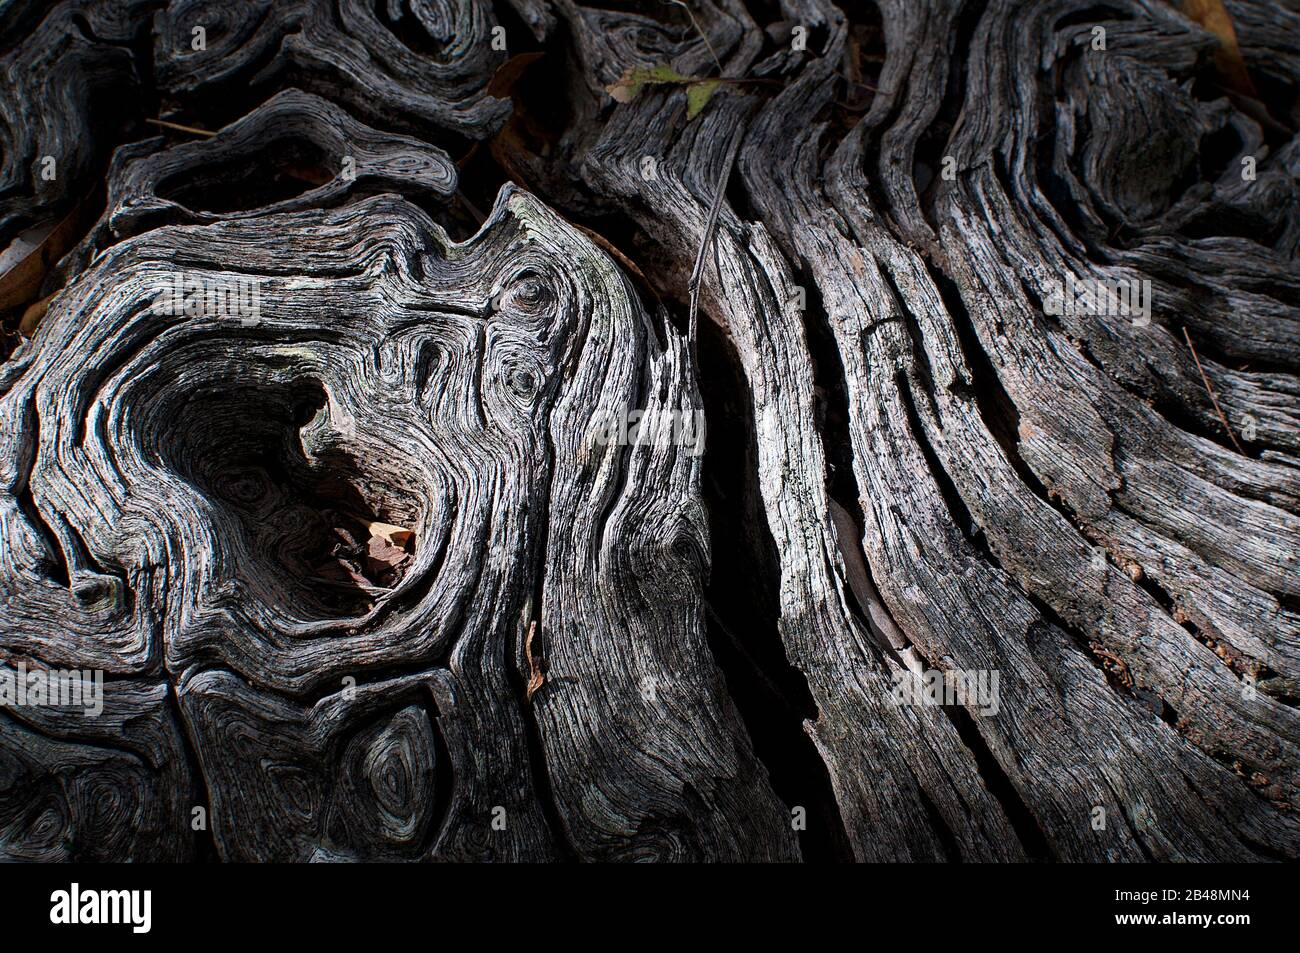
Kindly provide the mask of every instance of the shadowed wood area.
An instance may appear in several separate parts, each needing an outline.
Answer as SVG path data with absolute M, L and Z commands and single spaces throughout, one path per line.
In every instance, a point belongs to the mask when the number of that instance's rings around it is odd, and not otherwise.
M 1294 1 L 700 0 L 580 6 L 570 0 L 15 0 L 0 18 L 0 858 L 52 860 L 845 861 L 1248 861 L 1300 859 L 1300 11 Z

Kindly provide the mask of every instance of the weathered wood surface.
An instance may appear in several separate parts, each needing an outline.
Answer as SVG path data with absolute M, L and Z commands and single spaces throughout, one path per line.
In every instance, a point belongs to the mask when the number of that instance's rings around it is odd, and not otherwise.
M 6 326 L 34 328 L 0 366 L 0 666 L 103 671 L 103 712 L 26 704 L 0 707 L 0 855 L 21 858 L 300 860 L 1273 860 L 1300 856 L 1300 140 L 1300 10 L 1279 0 L 1227 4 L 1247 73 L 1224 67 L 1219 40 L 1168 2 L 881 0 L 873 4 L 705 2 L 612 10 L 555 2 L 66 0 L 10 4 L 0 30 L 0 241 Z M 1149 281 L 1149 318 L 1049 307 L 1062 282 Z M 997 674 L 995 703 L 900 704 L 896 685 L 927 672 Z M 653 419 L 707 413 L 707 453 L 690 439 L 610 443 L 606 421 L 634 409 Z M 688 80 L 629 85 L 661 66 Z

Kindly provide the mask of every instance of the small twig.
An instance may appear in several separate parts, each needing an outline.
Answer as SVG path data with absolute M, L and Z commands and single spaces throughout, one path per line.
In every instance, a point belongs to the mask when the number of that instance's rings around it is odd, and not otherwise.
M 859 80 L 855 80 L 851 78 L 846 74 L 839 70 L 833 70 L 832 73 L 843 80 L 848 84 L 866 89 L 874 93 L 878 91 L 876 85 Z
M 159 119 L 147 118 L 145 122 L 170 129 L 208 137 L 216 136 L 216 132 L 212 131 L 170 122 Z
M 787 84 L 779 80 L 763 77 L 688 77 L 678 82 L 684 85 L 696 85 L 701 83 L 722 84 L 734 85 L 738 84 L 779 86 L 784 88 Z
M 1186 327 L 1184 325 L 1183 330 L 1184 337 L 1190 349 L 1205 387 L 1215 409 L 1229 437 L 1239 453 L 1246 453 L 1238 441 L 1225 415 L 1220 406 L 1214 391 L 1205 373 Z
M 740 142 L 743 137 L 743 131 L 734 139 L 710 207 L 709 215 L 688 285 L 689 295 L 689 313 L 688 318 L 689 340 L 693 358 L 697 345 L 698 302 L 706 254 L 714 234 L 722 200 L 729 182 L 730 174 Z M 682 0 L 665 0 L 665 2 L 680 6 L 686 13 L 695 29 L 706 45 L 718 69 L 719 81 L 732 83 L 755 82 L 742 77 L 722 79 L 723 67 L 707 35 L 701 28 L 689 6 Z
M 545 677 L 533 655 L 532 646 L 537 627 L 537 620 L 531 620 L 525 642 L 525 655 L 530 674 L 526 687 L 526 700 L 530 702 L 536 691 L 542 687 Z
M 717 67 L 720 76 L 723 72 L 723 67 L 708 37 L 701 28 L 695 18 L 689 6 L 682 0 L 665 0 L 665 2 L 682 7 L 685 11 L 695 30 L 700 35 L 707 47 Z
M 333 579 L 318 575 L 307 577 L 314 581 L 337 589 L 357 590 L 370 594 L 385 594 L 393 591 L 393 587 L 386 587 L 367 585 L 350 580 L 345 581 Z
M 735 137 L 731 146 L 711 204 L 709 215 L 697 254 L 693 270 L 688 283 L 689 297 L 689 311 L 688 322 L 690 346 L 694 355 L 697 339 L 697 323 L 699 292 L 702 279 L 706 254 L 714 236 L 722 202 L 729 181 L 731 170 L 743 136 L 743 129 Z
M 455 163 L 458 169 L 463 170 L 479 151 L 481 143 L 479 141 L 475 141 L 468 151 L 459 159 Z
M 486 220 L 486 216 L 465 196 L 463 192 L 457 191 L 454 197 L 456 201 L 459 201 L 470 214 L 476 222 L 477 226 L 481 227 Z

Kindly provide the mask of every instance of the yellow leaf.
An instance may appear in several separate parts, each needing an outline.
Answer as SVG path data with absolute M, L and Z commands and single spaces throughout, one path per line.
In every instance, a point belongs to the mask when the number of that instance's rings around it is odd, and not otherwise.
M 1206 29 L 1219 40 L 1219 47 L 1214 57 L 1216 67 L 1230 88 L 1253 98 L 1257 96 L 1240 52 L 1232 21 L 1221 0 L 1183 0 L 1181 7 L 1183 14 Z

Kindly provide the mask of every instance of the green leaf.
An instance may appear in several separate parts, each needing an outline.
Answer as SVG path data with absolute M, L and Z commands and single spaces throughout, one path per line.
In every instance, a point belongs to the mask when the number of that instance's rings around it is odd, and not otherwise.
M 664 64 L 652 67 L 633 67 L 628 69 L 620 80 L 605 88 L 617 102 L 626 103 L 632 101 L 645 85 L 691 82 L 690 78 L 681 75 Z
M 702 111 L 714 93 L 721 84 L 718 80 L 702 80 L 691 84 L 687 90 L 687 120 L 692 119 Z
M 617 102 L 624 103 L 632 102 L 645 86 L 671 84 L 687 86 L 687 118 L 692 119 L 701 112 L 721 84 L 720 79 L 709 79 L 684 76 L 665 64 L 651 67 L 633 67 L 628 69 L 620 80 L 605 89 Z
M 641 70 L 647 83 L 679 83 L 692 82 L 691 78 L 678 73 L 664 64 L 650 68 Z

